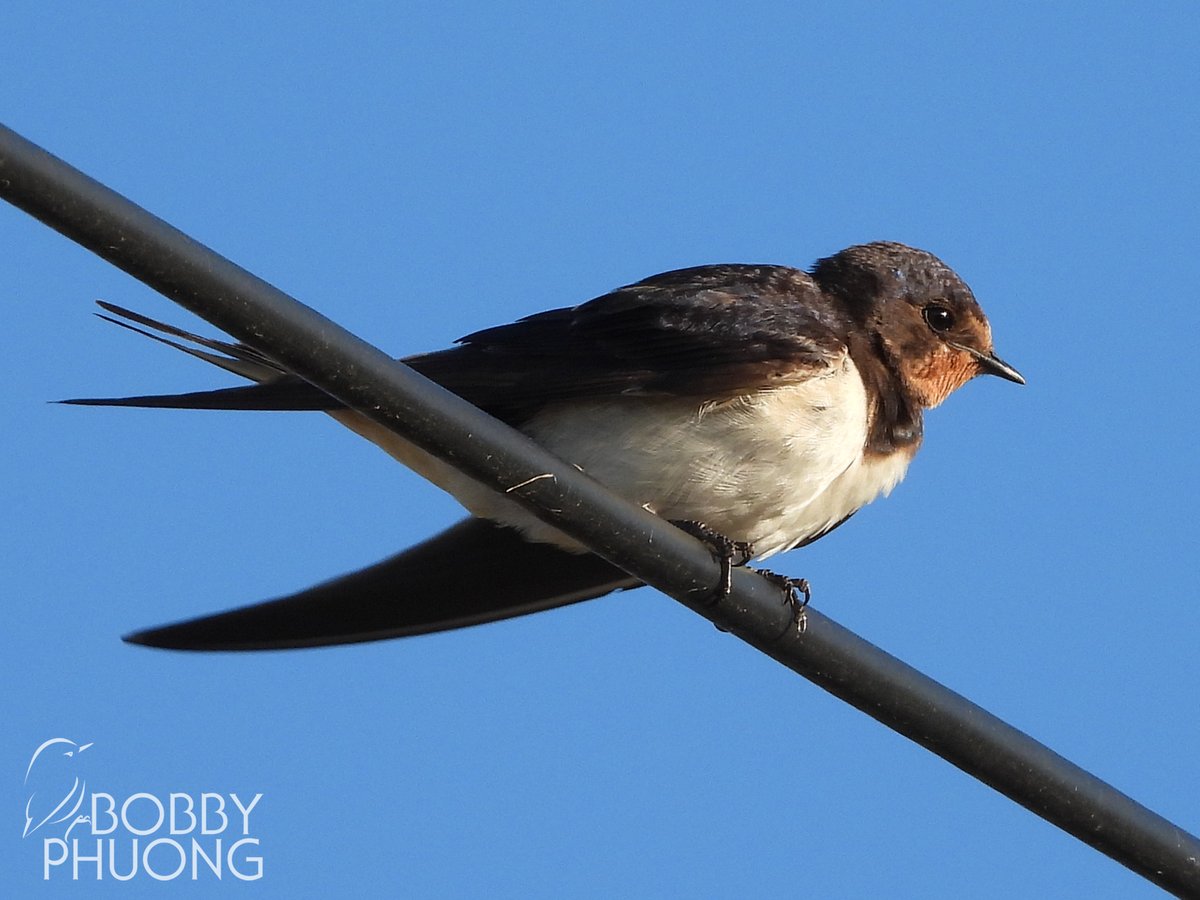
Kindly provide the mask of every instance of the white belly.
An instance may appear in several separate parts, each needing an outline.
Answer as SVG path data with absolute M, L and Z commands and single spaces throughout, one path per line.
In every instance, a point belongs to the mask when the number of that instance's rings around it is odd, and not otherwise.
M 561 458 L 576 465 L 620 495 L 668 519 L 701 521 L 732 539 L 751 542 L 757 558 L 783 551 L 829 528 L 900 481 L 908 464 L 909 454 L 896 454 L 885 460 L 864 462 L 862 453 L 866 438 L 867 403 L 862 381 L 849 356 L 823 376 L 719 404 L 700 406 L 691 401 L 659 397 L 622 397 L 547 407 L 522 429 Z M 511 500 L 485 488 L 356 413 L 343 411 L 330 414 L 454 495 L 473 514 L 519 528 L 528 538 L 577 551 L 581 548 Z

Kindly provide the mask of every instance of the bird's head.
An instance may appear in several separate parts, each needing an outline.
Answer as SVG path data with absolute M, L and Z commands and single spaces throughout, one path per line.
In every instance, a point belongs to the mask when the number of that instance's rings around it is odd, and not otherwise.
M 917 402 L 928 409 L 939 405 L 948 395 L 979 374 L 991 374 L 1024 385 L 1021 374 L 995 354 L 989 322 L 969 288 L 958 275 L 934 255 L 899 243 L 881 242 L 851 247 L 817 263 L 812 275 L 823 288 L 843 299 L 852 317 L 870 333 L 885 358 Z

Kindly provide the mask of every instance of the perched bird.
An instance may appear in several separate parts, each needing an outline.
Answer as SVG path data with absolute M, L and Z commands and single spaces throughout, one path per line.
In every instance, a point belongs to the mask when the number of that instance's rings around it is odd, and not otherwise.
M 1019 372 L 995 355 L 989 323 L 967 285 L 937 257 L 899 243 L 877 242 L 849 248 L 818 262 L 810 272 L 777 265 L 710 265 L 662 273 L 586 302 L 473 333 L 451 349 L 405 358 L 408 366 L 525 433 L 617 493 L 669 520 L 702 523 L 760 558 L 816 541 L 901 480 L 923 437 L 923 413 L 980 373 L 1025 383 Z M 249 346 L 202 338 L 106 303 L 112 320 L 254 381 L 254 385 L 187 394 L 65 401 L 85 405 L 257 410 L 322 410 L 454 495 L 475 517 L 385 561 L 291 596 L 130 635 L 131 642 L 180 649 L 261 649 L 324 645 L 416 634 L 481 623 L 587 599 L 639 584 L 503 496 L 492 492 L 317 389 Z

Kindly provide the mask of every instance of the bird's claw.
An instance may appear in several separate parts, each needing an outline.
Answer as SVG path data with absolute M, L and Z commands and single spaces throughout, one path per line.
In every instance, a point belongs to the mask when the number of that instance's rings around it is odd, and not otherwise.
M 672 524 L 706 544 L 712 550 L 720 565 L 719 581 L 712 593 L 712 603 L 717 604 L 728 598 L 732 590 L 732 568 L 746 565 L 753 557 L 752 544 L 742 541 L 735 541 L 703 523 L 695 520 L 672 520 Z
M 792 607 L 794 622 L 797 634 L 803 634 L 806 630 L 807 622 L 806 609 L 811 600 L 812 594 L 811 586 L 806 578 L 794 578 L 776 573 L 769 570 L 756 570 L 759 574 L 779 587 L 784 593 L 783 603 Z
M 718 585 L 713 590 L 710 601 L 714 606 L 728 598 L 732 590 L 732 568 L 746 565 L 754 556 L 751 542 L 735 541 L 703 523 L 695 520 L 672 520 L 672 524 L 706 544 L 717 558 L 721 566 Z M 805 611 L 812 597 L 811 586 L 807 579 L 785 576 L 766 569 L 753 570 L 780 588 L 784 593 L 784 603 L 792 607 L 797 634 L 805 633 L 807 621 Z

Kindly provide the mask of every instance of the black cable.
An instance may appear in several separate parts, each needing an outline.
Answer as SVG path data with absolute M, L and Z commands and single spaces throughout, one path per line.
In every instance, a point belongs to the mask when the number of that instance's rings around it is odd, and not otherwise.
M 1200 896 L 1200 841 L 997 718 L 810 609 L 805 633 L 799 634 L 778 587 L 751 572 L 736 570 L 731 595 L 719 605 L 706 603 L 720 572 L 710 552 L 698 541 L 643 510 L 620 499 L 570 465 L 306 307 L 0 125 L 0 196 L 237 338 L 264 351 L 307 380 L 494 489 L 506 492 L 541 518 L 645 582 L 663 591 L 802 675 L 1162 887 L 1183 896 Z

